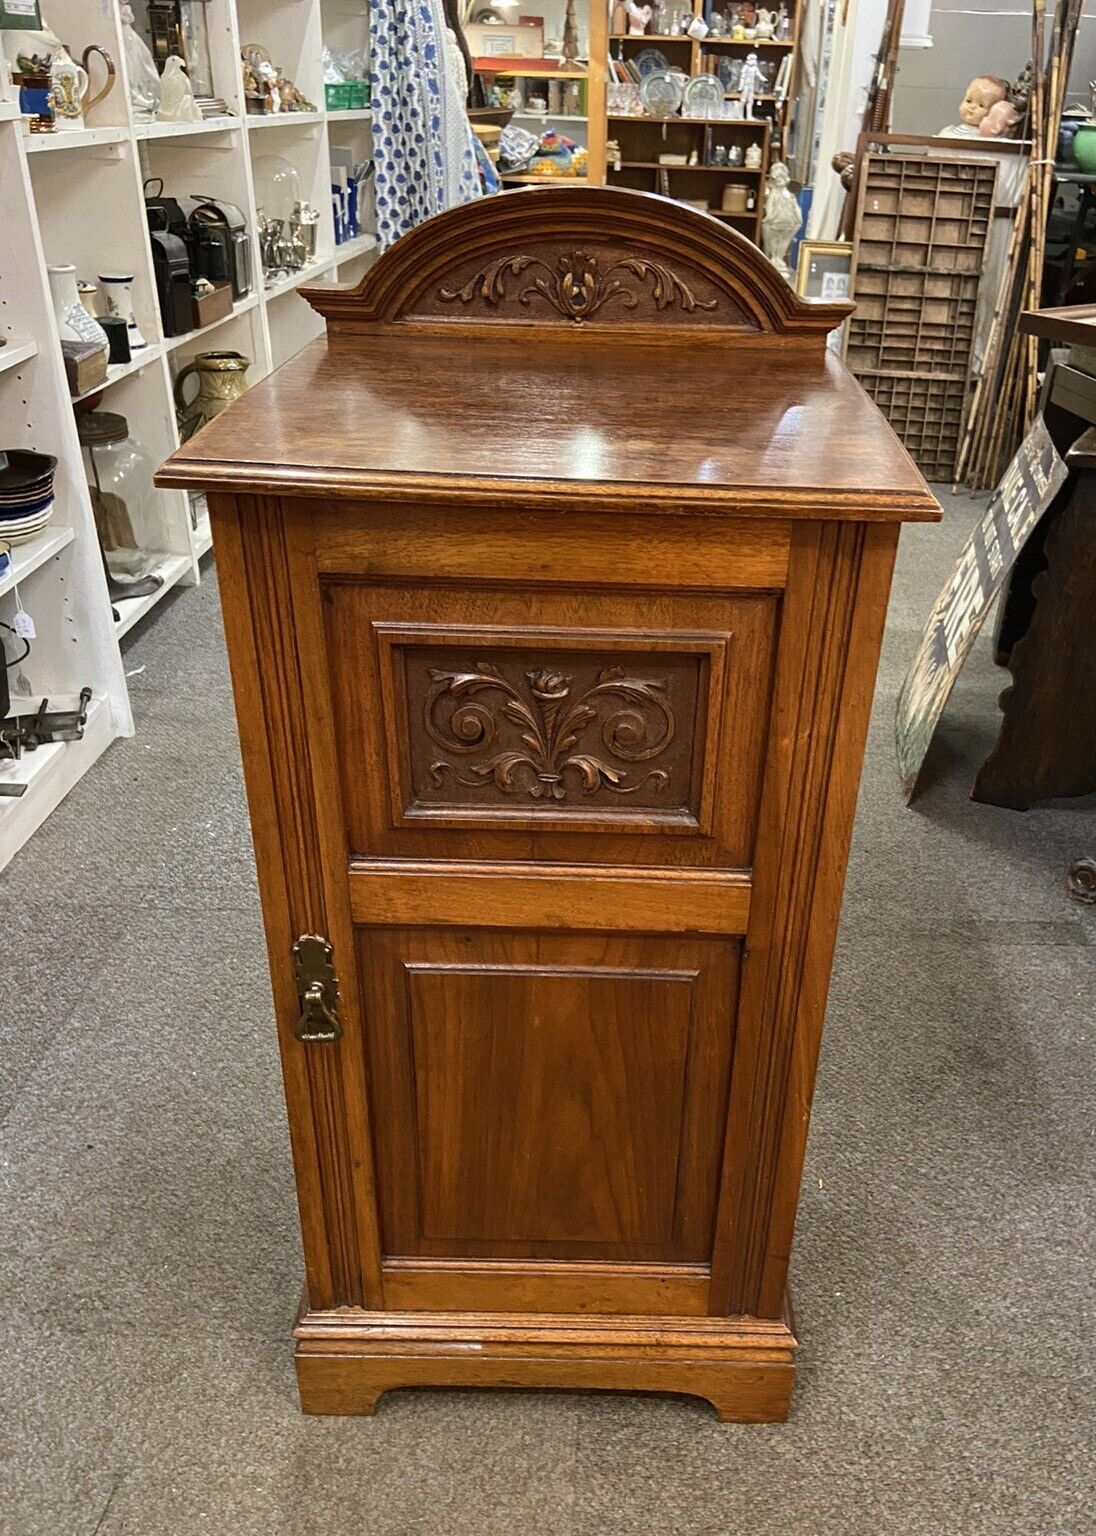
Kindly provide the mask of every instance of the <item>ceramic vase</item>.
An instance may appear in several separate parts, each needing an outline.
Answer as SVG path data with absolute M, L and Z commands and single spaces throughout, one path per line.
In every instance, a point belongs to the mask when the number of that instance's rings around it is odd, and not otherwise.
M 108 315 L 125 320 L 131 353 L 146 349 L 148 345 L 140 330 L 133 310 L 132 287 L 134 275 L 98 274 L 98 280 L 105 310 Z
M 56 265 L 48 268 L 52 299 L 61 341 L 77 341 L 104 347 L 108 346 L 107 336 L 95 317 L 90 314 L 82 302 L 78 291 L 75 266 L 70 265 Z
M 1072 144 L 1073 157 L 1079 169 L 1086 174 L 1096 173 L 1096 122 L 1086 122 L 1081 125 L 1074 134 Z

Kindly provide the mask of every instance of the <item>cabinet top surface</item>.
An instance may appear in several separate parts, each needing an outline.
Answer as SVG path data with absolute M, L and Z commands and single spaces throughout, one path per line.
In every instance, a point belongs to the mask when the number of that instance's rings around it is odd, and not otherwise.
M 489 497 L 506 489 L 635 493 L 640 489 L 718 503 L 732 490 L 749 499 L 788 501 L 783 512 L 932 519 L 937 505 L 896 437 L 841 363 L 829 353 L 810 362 L 773 356 L 759 366 L 743 354 L 588 344 L 551 340 L 389 336 L 314 343 L 231 407 L 174 456 L 163 478 L 184 486 L 308 494 L 376 494 L 441 490 L 458 482 Z
M 471 204 L 431 219 L 390 248 L 354 289 L 312 288 L 305 295 L 327 319 L 329 331 L 221 415 L 168 461 L 159 483 L 197 489 L 324 496 L 579 503 L 625 500 L 637 511 L 648 494 L 652 512 L 689 508 L 797 516 L 930 520 L 939 515 L 936 502 L 890 427 L 841 362 L 825 349 L 826 332 L 845 317 L 849 306 L 812 306 L 799 299 L 756 248 L 717 221 L 664 199 L 603 188 L 536 188 Z

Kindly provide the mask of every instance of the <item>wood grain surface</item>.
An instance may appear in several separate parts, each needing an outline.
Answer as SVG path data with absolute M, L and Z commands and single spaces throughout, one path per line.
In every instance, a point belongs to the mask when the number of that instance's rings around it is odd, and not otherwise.
M 311 296 L 333 330 L 180 449 L 160 481 L 209 490 L 289 1110 L 308 1282 L 295 1339 L 302 1406 L 311 1413 L 371 1412 L 382 1391 L 408 1385 L 583 1387 L 695 1393 L 741 1421 L 784 1418 L 795 1368 L 786 1280 L 818 1045 L 899 518 L 934 518 L 937 506 L 891 432 L 823 341 L 846 308 L 813 309 L 797 299 L 752 245 L 659 198 L 540 190 L 433 220 L 388 251 L 355 290 Z M 303 1042 L 291 946 L 308 932 L 331 943 L 339 1038 Z

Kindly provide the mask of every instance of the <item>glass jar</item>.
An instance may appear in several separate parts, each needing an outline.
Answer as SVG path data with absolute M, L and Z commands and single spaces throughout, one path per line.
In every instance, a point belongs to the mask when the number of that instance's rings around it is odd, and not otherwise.
M 149 574 L 156 562 L 156 516 L 153 478 L 155 463 L 151 454 L 130 435 L 127 419 L 117 412 L 93 411 L 77 415 L 77 426 L 100 544 L 111 583 L 112 596 L 137 596 L 141 593 L 129 589 L 134 582 L 152 581 L 151 591 L 161 582 Z
M 304 266 L 304 259 L 292 239 L 290 224 L 294 211 L 302 202 L 301 179 L 292 163 L 279 156 L 265 155 L 254 158 L 253 171 L 258 222 L 260 255 L 265 277 L 268 283 Z

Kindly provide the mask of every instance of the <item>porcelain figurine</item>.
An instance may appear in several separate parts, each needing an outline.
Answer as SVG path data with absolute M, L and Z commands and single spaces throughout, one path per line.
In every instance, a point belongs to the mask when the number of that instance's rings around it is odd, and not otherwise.
M 743 164 L 746 169 L 755 170 L 760 168 L 762 160 L 762 151 L 760 145 L 755 142 L 747 146 L 744 156 Z
M 755 98 L 759 93 L 759 88 L 762 83 L 757 53 L 751 51 L 747 56 L 742 69 L 739 88 L 744 119 L 754 117 L 753 109 Z
M 625 0 L 624 8 L 628 21 L 628 34 L 632 36 L 644 35 L 653 15 L 652 7 L 646 4 L 642 5 L 637 4 L 635 0 Z
M 772 12 L 766 9 L 760 9 L 757 13 L 755 28 L 755 35 L 758 40 L 771 40 L 775 33 L 775 18 Z
M 98 278 L 106 315 L 125 320 L 131 354 L 146 349 L 148 344 L 141 332 L 133 310 L 132 285 L 134 281 L 134 274 L 100 274 Z
M 160 102 L 161 82 L 149 47 L 135 29 L 133 11 L 128 4 L 122 3 L 119 11 L 123 34 L 123 46 L 130 101 L 134 118 L 137 122 L 146 123 L 155 120 Z
M 166 60 L 161 81 L 161 98 L 157 117 L 159 121 L 185 123 L 197 123 L 202 121 L 202 114 L 196 102 L 190 80 L 186 74 L 184 60 L 177 55 L 171 55 Z
M 801 212 L 798 201 L 789 188 L 790 172 L 783 162 L 777 161 L 771 167 L 767 181 L 764 212 L 761 229 L 763 251 L 786 280 L 791 274 L 786 261 L 787 251 L 801 224 Z

